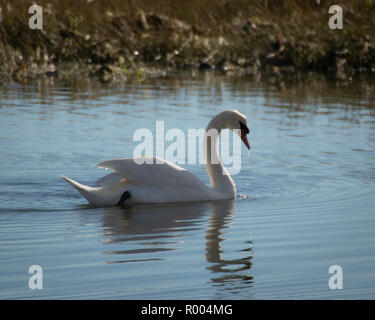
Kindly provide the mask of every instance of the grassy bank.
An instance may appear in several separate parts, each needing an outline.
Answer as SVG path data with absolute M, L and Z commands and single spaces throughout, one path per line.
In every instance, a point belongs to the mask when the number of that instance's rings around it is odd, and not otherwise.
M 22 0 L 10 1 L 0 1 L 0 71 L 2 78 L 9 76 L 19 80 L 28 77 L 51 76 L 67 77 L 81 75 L 107 81 L 129 77 L 145 77 L 171 70 L 192 69 L 213 69 L 232 74 L 252 73 L 262 71 L 271 71 L 275 73 L 302 71 L 314 71 L 345 76 L 361 72 L 375 72 L 375 1 L 369 0 L 316 1 L 244 0 L 162 0 L 105 1 L 93 0 L 40 0 L 35 2 L 43 8 L 43 30 L 31 30 L 28 26 L 30 15 L 27 10 L 34 2 Z M 328 7 L 338 3 L 343 9 L 343 30 L 331 30 L 328 25 L 329 18 Z

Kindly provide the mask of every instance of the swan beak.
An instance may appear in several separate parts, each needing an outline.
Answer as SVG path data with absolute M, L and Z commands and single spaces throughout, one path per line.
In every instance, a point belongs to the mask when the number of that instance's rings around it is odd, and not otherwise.
M 241 139 L 248 149 L 250 150 L 250 145 L 248 141 L 247 136 L 244 130 L 241 130 Z

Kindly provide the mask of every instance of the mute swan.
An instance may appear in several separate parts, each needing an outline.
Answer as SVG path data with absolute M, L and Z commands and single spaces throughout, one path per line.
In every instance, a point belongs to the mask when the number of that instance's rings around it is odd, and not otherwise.
M 238 111 L 230 110 L 224 110 L 214 117 L 207 126 L 204 138 L 207 142 L 205 155 L 207 160 L 206 165 L 206 170 L 210 179 L 211 188 L 187 170 L 164 160 L 161 164 L 159 159 L 157 163 L 155 158 L 147 158 L 153 162 L 138 164 L 132 159 L 117 159 L 101 162 L 98 167 L 115 171 L 103 177 L 97 183 L 101 187 L 92 187 L 86 186 L 64 176 L 60 176 L 72 185 L 87 199 L 90 204 L 101 207 L 121 205 L 125 203 L 158 203 L 204 201 L 227 199 L 233 199 L 236 195 L 236 187 L 232 179 L 219 158 L 217 147 L 217 139 L 222 129 L 235 130 L 248 149 L 251 149 L 247 138 L 248 130 L 246 117 Z M 208 135 L 210 129 L 216 129 L 217 135 Z M 211 159 L 218 159 L 212 162 Z

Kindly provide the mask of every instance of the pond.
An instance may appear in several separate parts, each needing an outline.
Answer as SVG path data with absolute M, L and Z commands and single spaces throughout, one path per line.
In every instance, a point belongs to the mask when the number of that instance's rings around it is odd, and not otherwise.
M 3 83 L 0 88 L 0 164 L 0 298 L 5 299 L 375 299 L 375 80 L 365 77 L 342 80 L 330 80 L 317 76 L 283 79 L 276 76 L 225 77 L 209 73 L 199 73 L 194 75 L 177 75 L 121 84 L 102 84 L 95 82 L 53 80 L 25 84 Z M 104 160 L 132 157 L 134 149 L 139 143 L 132 138 L 137 129 L 145 128 L 155 132 L 156 121 L 164 121 L 165 130 L 177 128 L 185 132 L 206 127 L 211 118 L 223 109 L 235 109 L 248 116 L 250 150 L 241 145 L 241 171 L 232 176 L 238 191 L 236 199 L 211 202 L 133 205 L 125 208 L 115 207 L 97 208 L 87 205 L 87 201 L 59 176 L 64 175 L 91 186 L 107 172 L 95 166 Z M 41 266 L 43 279 L 42 289 L 29 289 L 29 268 L 34 265 Z M 180 164 L 209 185 L 209 180 L 203 163 Z M 340 266 L 342 289 L 329 287 L 330 278 L 338 274 L 329 273 L 330 266 Z

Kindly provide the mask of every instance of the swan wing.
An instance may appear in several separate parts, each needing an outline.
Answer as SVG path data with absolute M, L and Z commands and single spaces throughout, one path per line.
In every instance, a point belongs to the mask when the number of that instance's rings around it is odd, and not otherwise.
M 96 182 L 96 184 L 102 186 L 100 187 L 105 187 L 109 188 L 114 186 L 118 184 L 121 180 L 123 177 L 117 173 L 115 172 L 113 172 L 103 177 Z
M 193 188 L 206 186 L 203 182 L 190 172 L 181 167 L 162 159 L 147 157 L 132 159 L 133 158 L 124 159 L 116 159 L 104 161 L 98 164 L 98 167 L 112 170 L 116 172 L 101 178 L 106 182 L 107 178 L 109 182 L 116 181 L 118 177 L 127 179 L 132 184 L 141 186 L 151 186 L 160 187 L 165 186 L 182 188 Z M 142 164 L 141 160 L 145 160 Z M 100 185 L 100 180 L 98 182 Z

